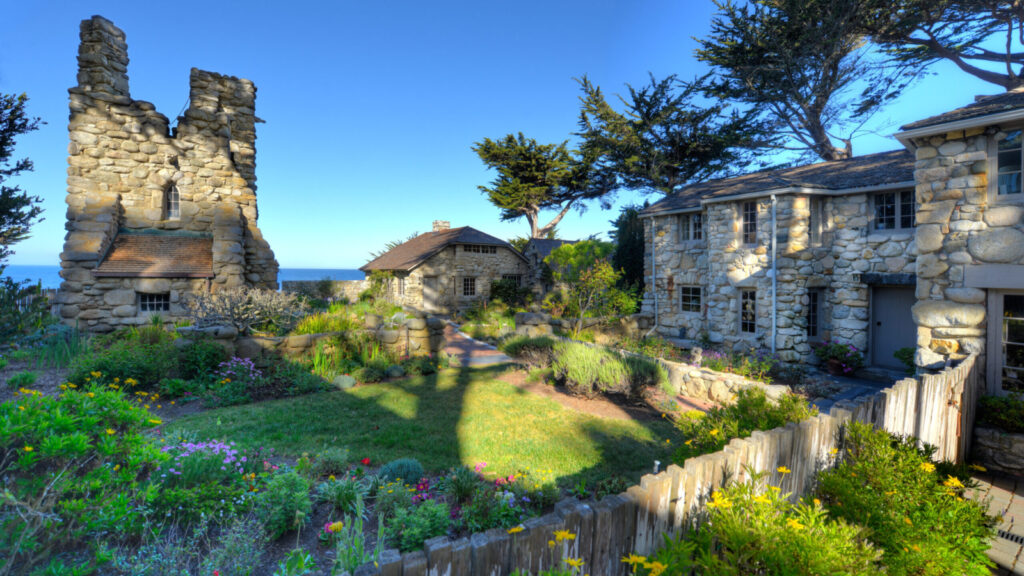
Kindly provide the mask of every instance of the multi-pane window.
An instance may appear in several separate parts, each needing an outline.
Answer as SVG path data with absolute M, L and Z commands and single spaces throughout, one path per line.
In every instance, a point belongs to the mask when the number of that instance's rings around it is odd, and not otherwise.
M 915 195 L 914 191 L 903 191 L 883 193 L 874 195 L 874 229 L 879 230 L 908 229 L 916 227 L 916 214 Z
M 476 277 L 464 277 L 462 284 L 462 292 L 463 296 L 476 296 Z
M 686 312 L 692 312 L 701 313 L 701 295 L 702 297 L 701 287 L 697 286 L 680 286 L 681 302 L 681 311 Z
M 756 202 L 745 202 L 742 206 L 742 232 L 744 244 L 752 244 L 756 243 L 757 231 L 757 206 Z
M 397 296 L 404 296 L 406 287 L 406 278 L 400 276 L 397 280 Z
M 741 292 L 740 327 L 740 331 L 744 333 L 756 333 L 757 323 L 757 314 L 756 291 L 752 290 L 745 290 Z
M 818 246 L 822 244 L 823 214 L 823 199 L 812 196 L 809 200 L 809 212 L 808 223 L 809 243 L 813 246 Z
M 468 244 L 463 246 L 463 251 L 469 253 L 473 253 L 496 254 L 496 246 L 490 245 L 478 245 Z
M 1003 390 L 1018 392 L 1024 391 L 1024 295 L 1008 295 L 1003 295 L 1003 313 L 1001 331 L 1002 358 L 1000 370 Z
M 686 214 L 678 216 L 679 241 L 684 242 L 692 240 L 703 240 L 703 220 L 701 212 L 700 213 Z
M 161 293 L 153 294 L 143 293 L 139 295 L 139 311 L 144 313 L 147 312 L 165 312 L 170 310 L 170 297 L 169 293 Z
M 502 274 L 502 280 L 509 281 L 513 282 L 516 287 L 522 287 L 522 274 Z
M 810 340 L 818 340 L 820 337 L 820 315 L 822 295 L 820 290 L 813 289 L 808 291 L 807 326 L 807 335 Z
M 180 197 L 179 192 L 176 186 L 171 186 L 167 191 L 165 195 L 165 209 L 166 219 L 176 219 L 180 218 Z
M 998 141 L 998 180 L 997 195 L 1003 197 L 1022 198 L 1022 161 L 1024 161 L 1024 154 L 1022 154 L 1022 130 L 1014 130 Z

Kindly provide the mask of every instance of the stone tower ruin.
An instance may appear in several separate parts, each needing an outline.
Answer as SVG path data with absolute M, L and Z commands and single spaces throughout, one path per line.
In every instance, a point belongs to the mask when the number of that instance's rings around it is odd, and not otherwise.
M 195 69 L 191 69 L 189 105 L 174 127 L 151 103 L 132 99 L 129 91 L 127 46 L 124 32 L 99 15 L 81 22 L 77 85 L 69 89 L 70 103 L 66 239 L 61 257 L 62 282 L 57 299 L 63 321 L 93 331 L 109 331 L 119 326 L 147 323 L 155 313 L 170 322 L 184 315 L 183 303 L 190 293 L 243 286 L 277 289 L 278 263 L 257 225 L 258 216 L 255 175 L 255 86 L 251 81 Z

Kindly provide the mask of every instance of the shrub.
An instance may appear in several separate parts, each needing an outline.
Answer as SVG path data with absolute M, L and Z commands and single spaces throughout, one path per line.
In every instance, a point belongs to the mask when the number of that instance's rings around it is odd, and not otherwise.
M 450 524 L 450 512 L 447 504 L 434 500 L 426 500 L 419 505 L 412 508 L 399 508 L 390 522 L 386 524 L 386 532 L 388 541 L 402 552 L 407 552 L 420 548 L 427 539 L 446 534 Z
M 413 356 L 406 358 L 401 361 L 401 365 L 407 374 L 414 375 L 427 375 L 437 373 L 437 365 L 435 360 L 430 356 L 420 356 Z
M 327 447 L 318 455 L 313 464 L 313 471 L 316 475 L 321 477 L 329 475 L 342 475 L 347 469 L 350 457 L 349 451 L 345 448 L 339 447 Z
M 387 482 L 377 488 L 375 499 L 375 509 L 376 513 L 387 519 L 391 518 L 396 514 L 398 510 L 413 507 L 413 501 L 407 485 L 397 482 Z
M 357 568 L 371 562 L 378 563 L 384 548 L 386 539 L 384 530 L 385 526 L 382 518 L 378 523 L 376 542 L 374 549 L 368 551 L 363 528 L 363 521 L 360 514 L 352 518 L 345 517 L 340 528 L 333 533 L 333 538 L 335 542 L 335 560 L 333 573 L 355 573 Z
M 222 406 L 241 404 L 252 401 L 254 395 L 259 395 L 264 384 L 263 372 L 257 368 L 252 360 L 247 358 L 233 357 L 218 365 L 213 374 L 214 381 L 207 389 L 208 400 L 215 405 Z
M 516 493 L 504 491 L 497 491 L 491 486 L 478 486 L 474 492 L 469 502 L 462 508 L 460 522 L 463 528 L 470 533 L 476 533 L 495 528 L 509 528 L 521 522 L 525 514 L 524 510 L 517 505 Z
M 504 353 L 525 363 L 532 368 L 545 368 L 551 365 L 555 340 L 549 337 L 534 337 L 518 336 L 509 339 L 502 343 L 501 348 Z
M 813 348 L 815 355 L 824 362 L 837 364 L 839 368 L 845 375 L 853 372 L 864 365 L 864 361 L 863 356 L 857 348 L 850 344 L 833 341 L 827 341 Z
M 898 349 L 894 352 L 893 356 L 905 366 L 908 374 L 912 375 L 916 372 L 915 358 L 916 348 L 912 347 L 906 347 Z
M 778 363 L 778 359 L 767 350 L 761 349 L 755 350 L 751 349 L 747 354 L 737 353 L 726 353 L 715 350 L 701 350 L 699 364 L 703 367 L 722 372 L 731 372 L 746 378 L 771 384 L 771 372 Z
M 102 378 L 110 384 L 116 380 L 122 382 L 130 378 L 137 381 L 139 388 L 147 390 L 154 389 L 162 379 L 175 376 L 177 371 L 178 351 L 169 339 L 146 344 L 134 338 L 129 338 L 112 342 L 109 347 L 93 354 L 80 356 L 71 364 L 67 378 L 69 382 L 81 386 L 88 382 Z M 96 376 L 92 374 L 97 372 L 102 376 Z
M 527 287 L 520 287 L 518 283 L 513 279 L 503 279 L 491 282 L 491 289 L 490 294 L 492 298 L 502 303 L 509 308 L 519 307 L 525 305 L 531 296 L 531 290 Z
M 571 393 L 591 397 L 597 392 L 628 393 L 628 372 L 619 354 L 605 349 L 572 342 L 558 342 L 554 348 L 554 357 L 552 366 L 556 377 L 562 380 Z
M 746 438 L 755 430 L 770 430 L 792 422 L 799 422 L 814 415 L 816 411 L 802 398 L 787 393 L 776 402 L 769 400 L 764 391 L 758 388 L 738 390 L 735 403 L 727 406 L 711 408 L 706 414 L 696 411 L 684 413 L 675 421 L 675 425 L 684 439 L 677 448 L 672 459 L 680 466 L 688 458 L 721 450 L 733 438 Z
M 352 477 L 344 477 L 339 479 L 329 480 L 320 484 L 317 488 L 317 501 L 331 504 L 335 509 L 348 516 L 362 516 L 364 508 L 364 500 L 368 492 L 367 488 L 360 479 Z
M 983 425 L 995 427 L 1010 433 L 1024 433 L 1024 397 L 1019 394 L 1015 394 L 1007 396 L 982 396 L 979 400 L 979 404 L 977 412 L 979 425 Z
M 9 342 L 19 337 L 44 327 L 47 323 L 51 322 L 49 312 L 50 303 L 42 292 L 41 284 L 16 281 L 8 277 L 2 277 L 0 281 L 0 342 Z
M 179 353 L 179 373 L 182 378 L 190 380 L 203 378 L 212 372 L 222 363 L 228 359 L 227 351 L 222 345 L 212 340 L 201 339 L 193 342 L 182 348 Z
M 215 293 L 207 292 L 194 293 L 186 300 L 185 305 L 194 324 L 200 328 L 219 325 L 229 325 L 235 327 L 241 335 L 246 335 L 259 328 L 279 334 L 287 334 L 305 314 L 306 304 L 293 294 L 254 288 L 239 287 L 219 291 Z
M 410 458 L 400 458 L 387 463 L 379 470 L 379 476 L 383 479 L 389 481 L 397 481 L 402 480 L 408 482 L 417 482 L 423 477 L 424 471 L 422 466 L 416 459 Z
M 251 509 L 253 492 L 257 484 L 257 463 L 261 459 L 250 454 L 244 454 L 233 445 L 218 441 L 201 442 L 184 441 L 167 444 L 160 450 L 169 459 L 158 467 L 154 474 L 159 491 L 154 498 L 153 509 L 162 516 L 189 521 L 205 517 L 221 516 Z
M 634 556 L 623 558 L 624 562 L 644 565 L 653 572 L 655 562 L 663 574 L 719 574 L 723 575 L 782 574 L 797 576 L 810 576 L 822 574 L 877 575 L 885 574 L 878 566 L 879 551 L 872 547 L 863 528 L 830 518 L 818 503 L 792 503 L 774 487 L 765 487 L 755 480 L 717 490 L 708 504 L 709 520 L 684 540 L 674 540 L 665 535 L 665 545 L 651 562 Z
M 120 554 L 113 565 L 119 573 L 137 576 L 187 576 L 191 574 L 212 574 L 216 571 L 225 575 L 241 575 L 254 574 L 261 564 L 267 543 L 267 538 L 259 521 L 250 516 L 231 518 L 223 525 L 212 525 L 206 522 L 176 528 L 172 527 L 152 531 L 147 539 L 130 554 Z
M 659 363 L 648 358 L 627 355 L 622 358 L 628 374 L 630 394 L 634 396 L 640 396 L 647 390 L 654 387 L 666 387 L 669 382 L 668 373 Z
M 319 334 L 331 332 L 347 332 L 361 329 L 363 327 L 345 312 L 340 313 L 328 312 L 323 312 L 306 316 L 298 321 L 291 333 L 296 335 L 307 334 Z
M 141 534 L 143 517 L 138 511 L 151 495 L 141 482 L 164 457 L 143 431 L 162 423 L 147 411 L 138 407 L 118 392 L 91 385 L 83 391 L 71 390 L 54 397 L 32 392 L 21 394 L 11 401 L 0 403 L 0 452 L 6 456 L 0 460 L 0 477 L 5 478 L 4 509 L 10 512 L 2 516 L 0 573 L 9 573 L 15 567 L 27 574 L 40 561 L 56 551 L 72 551 L 83 544 L 101 538 L 117 538 Z
M 387 366 L 380 362 L 372 362 L 354 371 L 352 375 L 359 383 L 376 383 L 385 379 L 387 375 Z
M 987 506 L 964 498 L 964 479 L 949 474 L 930 460 L 935 449 L 921 450 L 914 439 L 896 437 L 868 425 L 852 422 L 847 430 L 846 455 L 838 468 L 824 472 L 819 478 L 819 490 L 831 515 L 869 528 L 872 540 L 884 551 L 884 562 L 890 575 L 936 575 L 955 574 L 988 576 L 992 564 L 985 554 L 994 533 L 995 519 L 986 514 Z
M 38 375 L 36 372 L 28 371 L 21 371 L 12 375 L 8 378 L 6 383 L 8 387 L 13 389 L 28 388 L 36 382 Z
M 469 501 L 474 495 L 479 487 L 483 485 L 483 481 L 479 474 L 465 465 L 453 469 L 441 480 L 440 487 L 441 491 L 448 495 L 456 503 L 461 504 Z
M 263 521 L 264 527 L 271 539 L 275 540 L 290 530 L 300 528 L 308 519 L 311 508 L 309 493 L 310 488 L 307 480 L 294 471 L 289 471 L 273 475 L 267 484 L 265 491 L 260 494 L 257 500 L 257 516 Z
M 202 382 L 194 380 L 185 380 L 178 378 L 165 378 L 160 381 L 157 387 L 159 394 L 164 397 L 172 399 L 184 397 L 188 397 L 197 398 L 205 389 Z

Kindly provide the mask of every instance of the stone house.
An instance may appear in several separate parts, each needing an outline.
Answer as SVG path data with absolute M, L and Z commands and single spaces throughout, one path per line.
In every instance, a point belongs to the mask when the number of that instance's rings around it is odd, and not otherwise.
M 530 238 L 523 251 L 523 255 L 526 259 L 530 267 L 529 280 L 529 285 L 534 294 L 542 296 L 553 289 L 550 278 L 545 274 L 546 267 L 544 260 L 555 249 L 563 245 L 576 243 L 575 241 L 556 239 Z
M 124 32 L 100 16 L 81 22 L 78 58 L 78 85 L 69 89 L 70 103 L 66 239 L 61 257 L 62 283 L 56 299 L 64 322 L 94 331 L 109 331 L 119 326 L 146 323 L 154 313 L 171 322 L 184 315 L 183 301 L 189 293 L 241 286 L 277 288 L 278 263 L 258 227 L 255 173 L 255 87 L 250 81 L 195 69 L 191 69 L 189 105 L 174 127 L 149 103 L 131 98 L 127 74 L 128 56 Z
M 986 386 L 993 393 L 1022 388 L 1024 373 L 1024 171 L 1024 90 L 983 98 L 963 108 L 904 126 L 896 137 L 907 149 L 791 168 L 771 170 L 691 185 L 645 209 L 645 273 L 651 281 L 644 296 L 644 311 L 654 315 L 658 332 L 668 337 L 695 339 L 702 335 L 722 346 L 742 350 L 754 347 L 773 349 L 785 362 L 813 361 L 812 344 L 829 339 L 849 343 L 862 350 L 870 366 L 900 367 L 893 354 L 903 348 L 915 348 L 915 364 L 922 369 L 935 369 L 975 351 L 986 361 Z
M 447 221 L 435 221 L 431 232 L 421 234 L 393 248 L 360 268 L 367 274 L 377 271 L 389 272 L 392 276 L 387 287 L 389 299 L 397 304 L 430 313 L 450 313 L 467 308 L 475 303 L 489 301 L 491 282 L 508 278 L 522 286 L 528 279 L 529 267 L 525 258 L 508 243 L 468 226 L 452 229 Z

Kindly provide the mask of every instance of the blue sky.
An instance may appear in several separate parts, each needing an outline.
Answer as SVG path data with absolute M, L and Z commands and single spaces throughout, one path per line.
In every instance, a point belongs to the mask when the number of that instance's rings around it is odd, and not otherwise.
M 471 225 L 502 238 L 527 235 L 527 222 L 499 222 L 499 213 L 476 188 L 493 178 L 470 148 L 475 141 L 518 131 L 542 141 L 562 141 L 576 128 L 579 91 L 574 79 L 585 74 L 611 94 L 646 82 L 649 71 L 659 77 L 675 73 L 687 79 L 706 70 L 694 57 L 695 38 L 706 35 L 714 8 L 710 0 L 451 2 L 84 2 L 29 1 L 6 5 L 0 28 L 0 92 L 28 93 L 31 112 L 48 124 L 19 140 L 16 153 L 33 159 L 37 170 L 15 180 L 26 190 L 42 197 L 46 220 L 33 228 L 33 237 L 17 246 L 11 264 L 57 264 L 64 236 L 67 104 L 67 89 L 75 83 L 79 21 L 98 13 L 127 32 L 132 97 L 151 102 L 173 121 L 186 104 L 191 66 L 252 79 L 258 88 L 256 112 L 266 123 L 258 126 L 257 167 L 260 226 L 283 267 L 355 268 L 387 241 L 429 230 L 433 219 L 449 219 L 453 226 Z M 900 124 L 969 103 L 975 95 L 1001 91 L 941 64 L 933 76 L 917 84 L 875 119 L 853 145 L 857 155 L 899 147 L 891 135 Z M 596 205 L 582 215 L 571 213 L 559 227 L 561 237 L 574 238 L 606 233 L 618 210 L 602 211 Z M 642 201 L 641 195 L 621 194 L 615 206 Z

